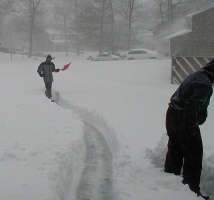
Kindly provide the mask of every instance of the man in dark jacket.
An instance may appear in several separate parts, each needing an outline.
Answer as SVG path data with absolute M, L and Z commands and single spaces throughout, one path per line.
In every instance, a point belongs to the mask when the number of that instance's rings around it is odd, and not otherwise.
M 166 156 L 165 165 L 165 172 L 170 173 L 174 173 L 175 175 L 179 175 L 183 165 L 183 183 L 189 185 L 190 189 L 198 195 L 204 197 L 200 191 L 200 180 L 202 165 L 203 147 L 199 125 L 201 125 L 206 121 L 207 115 L 207 110 L 213 90 L 212 87 L 212 83 L 214 83 L 214 58 L 206 65 L 200 70 L 189 75 L 182 83 L 176 91 L 172 96 L 170 100 L 169 107 L 167 111 L 166 118 L 166 124 L 167 134 L 169 138 L 168 145 L 168 151 Z
M 53 59 L 51 55 L 49 54 L 48 54 L 45 62 L 42 62 L 39 66 L 37 71 L 39 74 L 41 78 L 42 76 L 45 84 L 46 89 L 45 93 L 48 98 L 51 99 L 52 97 L 52 93 L 51 93 L 53 78 L 52 72 L 57 72 L 61 71 L 59 69 L 55 69 L 55 66 L 53 62 L 50 61 Z

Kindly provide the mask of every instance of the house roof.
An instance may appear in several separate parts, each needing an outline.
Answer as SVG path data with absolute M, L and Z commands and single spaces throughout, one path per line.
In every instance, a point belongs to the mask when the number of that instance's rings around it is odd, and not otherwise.
M 197 12 L 187 15 L 186 22 L 186 27 L 188 28 L 182 29 L 182 30 L 175 33 L 164 38 L 163 40 L 167 41 L 171 39 L 172 38 L 176 37 L 192 32 L 192 17 L 198 14 L 206 11 L 210 9 L 214 9 L 214 7 L 211 7 L 202 11 Z
M 192 32 L 192 30 L 190 29 L 182 29 L 182 30 L 175 33 L 164 38 L 164 40 L 170 40 L 172 38 L 180 36 L 185 34 L 188 33 Z
M 142 36 L 154 36 L 153 31 L 139 31 L 138 34 Z
M 53 43 L 58 44 L 65 44 L 67 42 L 64 40 L 51 40 Z
M 60 30 L 46 29 L 44 29 L 46 33 L 51 34 L 49 35 L 58 34 L 62 34 L 62 31 Z
M 192 13 L 186 16 L 192 18 L 193 16 L 203 12 L 206 12 L 207 10 L 214 9 L 214 6 L 210 7 L 206 9 L 193 13 Z

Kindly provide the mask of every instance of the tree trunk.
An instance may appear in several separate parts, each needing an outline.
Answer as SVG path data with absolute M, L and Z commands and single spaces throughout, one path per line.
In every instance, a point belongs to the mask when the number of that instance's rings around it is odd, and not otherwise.
M 29 50 L 28 57 L 31 57 L 32 56 L 33 46 L 33 34 L 34 26 L 34 22 L 35 18 L 34 20 L 35 14 L 34 15 L 34 10 L 33 8 L 31 19 L 30 29 L 29 38 Z
M 160 2 L 159 9 L 160 9 L 161 21 L 163 25 L 164 21 L 164 20 L 162 6 L 163 2 Z
M 2 29 L 1 27 L 4 19 L 7 14 L 11 11 L 11 7 L 14 2 L 14 0 L 8 0 L 6 3 L 2 2 L 4 3 L 0 3 L 0 10 L 1 8 L 0 13 L 0 37 L 1 35 L 1 29 Z
M 68 47 L 67 34 L 67 27 L 66 20 L 67 22 L 66 18 L 67 19 L 66 15 L 63 16 L 64 28 L 65 42 L 65 49 L 66 57 L 68 57 Z
M 76 24 L 75 22 L 76 30 L 76 54 L 79 55 L 80 55 L 80 46 L 79 31 L 79 24 L 78 11 L 78 7 L 77 0 L 75 0 L 75 12 Z
M 135 0 L 129 0 L 128 8 L 129 8 L 128 23 L 128 50 L 130 50 L 131 46 L 131 38 L 132 24 L 132 17 L 133 11 Z
M 105 3 L 105 0 L 103 0 L 102 3 L 102 9 L 101 13 L 102 11 L 101 15 L 100 28 L 100 43 L 99 52 L 102 53 L 103 49 L 102 50 L 103 40 L 103 32 L 104 18 Z
M 29 40 L 29 52 L 28 57 L 31 57 L 32 56 L 33 46 L 33 35 L 35 22 L 35 18 L 36 10 L 41 1 L 42 0 L 38 0 L 38 2 L 35 2 L 35 0 L 29 0 L 29 4 L 30 16 L 30 25 Z
M 111 50 L 112 54 L 115 54 L 114 39 L 114 12 L 113 7 L 112 0 L 109 0 L 110 4 L 111 16 Z

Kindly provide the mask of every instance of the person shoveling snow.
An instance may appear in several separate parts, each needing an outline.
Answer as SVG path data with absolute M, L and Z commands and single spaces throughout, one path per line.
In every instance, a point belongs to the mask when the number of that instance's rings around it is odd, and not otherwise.
M 59 72 L 61 70 L 63 71 L 67 69 L 70 65 L 70 63 L 65 65 L 64 66 L 62 69 L 57 68 L 56 70 L 55 65 L 51 60 L 54 58 L 49 54 L 48 54 L 45 62 L 42 62 L 39 66 L 37 72 L 39 73 L 40 77 L 44 77 L 43 78 L 45 85 L 46 90 L 45 93 L 47 97 L 53 101 L 55 101 L 52 98 L 52 87 L 53 77 L 52 73 L 55 72 Z
M 169 173 L 173 173 L 179 176 L 183 165 L 183 184 L 188 184 L 190 189 L 198 195 L 205 199 L 209 199 L 209 196 L 205 196 L 201 194 L 200 187 L 200 181 L 202 166 L 203 151 L 203 147 L 201 135 L 199 125 L 201 125 L 206 121 L 207 115 L 207 110 L 213 91 L 212 85 L 214 82 L 214 58 L 206 65 L 200 70 L 189 75 L 183 82 L 172 96 L 170 100 L 169 107 L 167 111 L 166 118 L 166 124 L 167 134 L 169 138 L 168 145 L 168 151 L 166 156 L 165 167 L 165 172 Z

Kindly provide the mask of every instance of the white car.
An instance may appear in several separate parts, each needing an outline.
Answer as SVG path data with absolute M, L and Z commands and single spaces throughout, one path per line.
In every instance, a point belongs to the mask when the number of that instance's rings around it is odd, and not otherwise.
M 157 52 L 151 50 L 145 49 L 133 49 L 129 51 L 128 50 L 126 57 L 129 60 L 134 60 L 149 59 L 157 59 L 159 57 Z
M 117 60 L 121 60 L 121 58 L 119 56 L 113 55 L 106 53 L 102 53 L 97 56 L 92 58 L 92 60 L 97 61 L 110 61 Z

